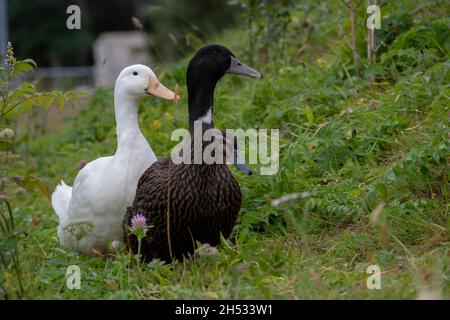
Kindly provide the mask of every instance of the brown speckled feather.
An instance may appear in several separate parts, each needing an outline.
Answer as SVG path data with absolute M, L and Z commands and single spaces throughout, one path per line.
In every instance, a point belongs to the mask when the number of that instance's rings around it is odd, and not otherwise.
M 239 186 L 226 165 L 222 164 L 173 164 L 170 158 L 162 158 L 149 167 L 139 180 L 133 206 L 129 208 L 124 221 L 124 226 L 129 226 L 133 215 L 140 213 L 146 217 L 149 225 L 153 226 L 148 232 L 141 246 L 141 252 L 146 260 L 157 258 L 166 261 L 170 261 L 172 257 L 180 259 L 184 255 L 194 252 L 196 241 L 214 246 L 219 244 L 221 233 L 225 238 L 230 235 L 237 218 L 241 203 L 241 192 Z M 137 240 L 134 236 L 130 236 L 127 242 L 133 252 L 137 252 Z M 166 225 L 169 220 L 169 231 Z

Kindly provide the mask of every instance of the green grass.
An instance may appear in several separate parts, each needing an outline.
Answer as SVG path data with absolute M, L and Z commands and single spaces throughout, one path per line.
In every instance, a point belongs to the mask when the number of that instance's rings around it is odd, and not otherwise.
M 398 34 L 380 54 L 375 65 L 364 60 L 364 43 L 359 46 L 361 78 L 355 76 L 348 44 L 348 17 L 345 9 L 331 1 L 317 8 L 312 5 L 307 20 L 314 27 L 305 39 L 288 30 L 284 36 L 284 51 L 280 54 L 254 56 L 254 67 L 266 73 L 263 82 L 227 76 L 219 83 L 216 93 L 215 123 L 218 128 L 280 128 L 280 170 L 276 176 L 245 176 L 232 169 L 240 184 L 244 199 L 239 220 L 230 239 L 224 240 L 216 256 L 201 256 L 192 260 L 164 265 L 157 261 L 137 266 L 124 250 L 114 259 L 88 258 L 59 247 L 56 233 L 57 219 L 49 203 L 38 190 L 15 196 L 13 212 L 19 229 L 27 232 L 21 236 L 18 249 L 24 287 L 24 298 L 33 299 L 253 299 L 411 299 L 430 291 L 439 297 L 450 298 L 449 242 L 450 236 L 448 169 L 450 143 L 448 125 L 450 94 L 450 38 L 448 12 L 445 2 L 436 1 L 435 8 L 415 12 L 415 24 L 404 23 L 395 30 Z M 13 169 L 16 175 L 35 174 L 52 189 L 61 178 L 70 184 L 76 175 L 79 159 L 91 160 L 115 152 L 115 135 L 111 90 L 98 90 L 89 105 L 76 118 L 68 119 L 64 130 L 29 138 L 30 142 L 20 144 L 18 148 L 27 165 Z M 145 99 L 140 109 L 140 126 L 157 155 L 167 155 L 176 142 L 170 142 L 170 132 L 187 124 L 187 97 L 183 82 L 187 58 L 166 72 L 163 82 L 170 87 L 180 83 L 182 101 L 173 106 L 154 99 Z M 246 61 L 245 32 L 237 30 L 225 33 L 217 40 L 231 47 L 239 58 Z M 393 26 L 416 7 L 400 2 L 382 8 Z M 65 272 L 68 265 L 79 265 L 82 273 L 81 290 L 68 290 L 65 284 Z M 19 295 L 16 275 L 9 269 L 1 269 L 0 281 L 11 299 Z M 366 289 L 367 266 L 380 265 L 382 274 L 380 291 Z M 286 194 L 308 191 L 311 196 L 274 207 L 270 201 Z M 305 41 L 309 46 L 298 58 L 291 55 L 299 49 L 299 41 Z M 301 9 L 292 12 L 293 20 L 306 18 Z M 370 219 L 382 206 L 381 212 L 375 222 Z M 341 20 L 343 31 L 335 25 Z M 326 12 L 331 19 L 321 19 Z M 360 31 L 359 38 L 364 39 L 365 33 Z

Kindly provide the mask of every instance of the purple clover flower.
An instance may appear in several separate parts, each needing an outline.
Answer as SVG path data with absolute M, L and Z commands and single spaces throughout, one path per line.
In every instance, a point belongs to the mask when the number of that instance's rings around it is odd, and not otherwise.
M 147 229 L 147 222 L 145 216 L 139 213 L 138 213 L 134 215 L 131 220 L 131 228 L 132 230 L 143 229 Z
M 117 240 L 113 240 L 115 241 L 112 241 L 111 245 L 113 249 L 118 250 L 121 246 L 121 242 Z
M 80 170 L 87 164 L 87 161 L 85 160 L 80 160 L 78 166 Z

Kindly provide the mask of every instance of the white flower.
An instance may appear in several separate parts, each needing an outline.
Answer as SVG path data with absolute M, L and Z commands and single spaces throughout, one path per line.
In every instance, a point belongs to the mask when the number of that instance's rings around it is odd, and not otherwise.
M 15 135 L 13 130 L 9 128 L 7 128 L 0 131 L 0 140 L 12 141 Z

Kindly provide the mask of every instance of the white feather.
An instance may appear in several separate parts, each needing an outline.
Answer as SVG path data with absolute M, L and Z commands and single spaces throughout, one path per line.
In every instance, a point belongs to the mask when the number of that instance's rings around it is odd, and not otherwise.
M 64 181 L 61 181 L 59 185 L 56 188 L 52 195 L 52 205 L 55 211 L 58 216 L 60 221 L 62 221 L 62 222 L 66 220 L 69 203 L 72 195 L 72 187 L 69 186 L 64 183 Z
M 210 108 L 205 115 L 199 118 L 200 121 L 207 124 L 211 124 L 212 120 L 212 109 Z
M 143 173 L 157 158 L 139 128 L 137 118 L 137 96 L 128 93 L 133 76 L 126 79 L 128 88 L 124 89 L 121 85 L 120 77 L 129 68 L 137 68 L 142 75 L 149 71 L 143 66 L 133 66 L 125 69 L 116 83 L 114 99 L 116 117 L 118 146 L 116 153 L 112 156 L 99 158 L 89 163 L 80 170 L 71 189 L 63 182 L 57 186 L 52 196 L 52 205 L 59 218 L 58 235 L 61 244 L 74 250 L 87 254 L 93 254 L 93 250 L 100 251 L 106 251 L 108 242 L 115 240 L 123 241 L 122 221 L 127 207 L 131 205 L 134 197 L 138 180 Z M 79 222 L 91 222 L 94 227 L 93 231 L 80 240 L 75 239 L 74 235 L 68 231 L 67 226 Z M 140 92 L 144 92 L 143 88 Z

